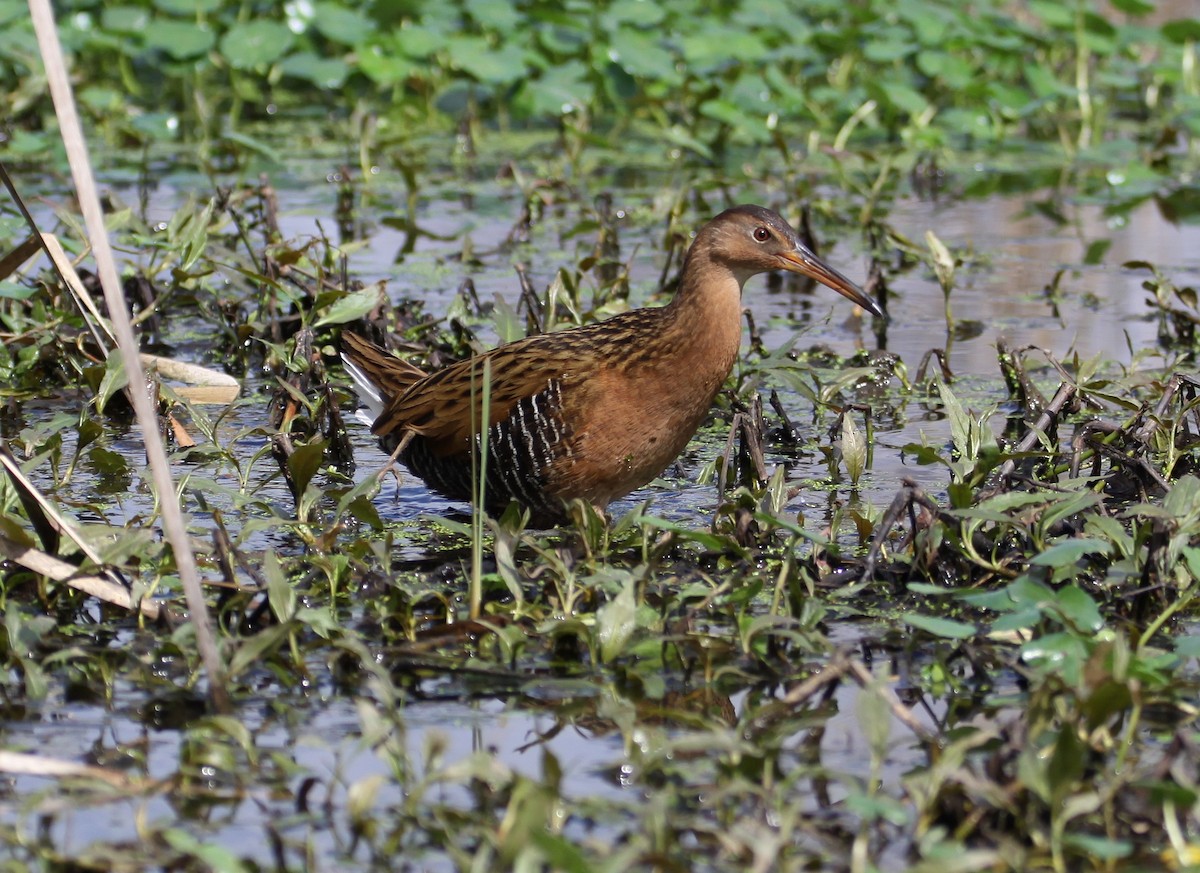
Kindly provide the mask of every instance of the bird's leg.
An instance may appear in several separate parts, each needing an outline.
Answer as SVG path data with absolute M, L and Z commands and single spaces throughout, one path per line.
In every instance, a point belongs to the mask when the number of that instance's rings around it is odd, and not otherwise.
M 407 447 L 415 435 L 412 430 L 406 432 L 396 448 L 391 454 L 386 464 L 382 466 L 376 475 L 380 484 L 389 471 L 395 473 L 398 488 L 401 480 L 401 475 L 397 468 L 397 462 L 400 455 Z

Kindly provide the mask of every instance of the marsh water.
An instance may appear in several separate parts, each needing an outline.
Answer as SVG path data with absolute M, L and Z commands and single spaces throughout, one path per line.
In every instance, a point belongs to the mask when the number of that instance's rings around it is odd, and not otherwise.
M 541 779 L 549 753 L 561 769 L 564 795 L 608 798 L 636 817 L 643 798 L 630 770 L 676 729 L 668 724 L 644 728 L 636 750 L 612 723 L 627 704 L 602 687 L 535 679 L 517 693 L 464 692 L 452 673 L 405 702 L 390 743 L 403 744 L 412 769 L 400 775 L 376 750 L 360 700 L 322 681 L 288 688 L 265 674 L 258 703 L 239 707 L 238 717 L 260 759 L 278 758 L 279 785 L 251 792 L 230 789 L 226 802 L 191 805 L 183 792 L 112 798 L 110 803 L 76 808 L 61 800 L 30 808 L 24 800 L 47 785 L 34 777 L 9 778 L 0 803 L 0 817 L 75 857 L 138 838 L 139 820 L 177 821 L 199 838 L 270 866 L 276 854 L 267 835 L 306 828 L 316 849 L 315 870 L 379 867 L 381 860 L 358 852 L 346 798 L 370 785 L 377 804 L 404 805 L 406 797 L 431 790 L 439 807 L 469 803 L 465 787 L 424 785 L 429 773 L 458 765 L 473 773 L 500 766 Z M 1003 400 L 995 343 L 1041 347 L 1056 359 L 1102 355 L 1120 365 L 1148 352 L 1152 366 L 1158 323 L 1142 286 L 1149 273 L 1121 266 L 1131 260 L 1151 261 L 1180 285 L 1200 282 L 1200 229 L 1167 220 L 1153 199 L 1127 212 L 1073 199 L 1070 191 L 1035 190 L 976 199 L 902 199 L 889 212 L 891 226 L 919 245 L 929 229 L 965 259 L 951 301 L 955 326 L 948 329 L 942 292 L 931 272 L 918 267 L 894 280 L 886 328 L 880 333 L 835 295 L 772 286 L 764 276 L 750 281 L 743 296 L 768 349 L 825 347 L 840 357 L 884 347 L 913 371 L 930 349 L 943 348 L 968 404 L 981 411 Z M 514 304 L 520 292 L 511 263 L 522 260 L 538 290 L 591 246 L 592 236 L 568 236 L 586 209 L 577 205 L 548 205 L 528 244 L 513 250 L 500 247 L 520 213 L 522 193 L 510 180 L 450 178 L 419 196 L 415 244 L 393 219 L 403 211 L 401 180 L 382 171 L 370 178 L 358 215 L 362 240 L 349 259 L 353 275 L 367 282 L 386 277 L 390 297 L 421 299 L 427 313 L 439 318 L 452 303 L 461 279 L 471 276 L 483 301 L 498 296 Z M 6 746 L 105 762 L 121 748 L 139 748 L 150 779 L 172 779 L 188 754 L 171 712 L 180 701 L 150 699 L 139 689 L 117 686 L 111 700 L 93 699 L 81 690 L 53 684 L 39 708 L 6 714 Z M 949 427 L 938 407 L 915 401 L 876 420 L 874 461 L 857 488 L 831 471 L 831 461 L 819 449 L 768 455 L 768 464 L 787 463 L 789 482 L 803 487 L 788 508 L 814 530 L 828 526 L 834 507 L 858 501 L 878 508 L 889 503 L 902 476 L 913 477 L 936 495 L 946 484 L 942 468 L 918 466 L 902 449 L 910 443 L 946 444 Z M 612 507 L 617 516 L 652 498 L 654 512 L 704 528 L 716 505 L 715 485 L 695 479 L 724 450 L 724 431 L 706 429 L 664 479 Z M 441 546 L 432 520 L 458 509 L 408 477 L 398 488 L 387 484 L 376 500 L 401 561 L 437 563 Z M 301 162 L 270 179 L 279 194 L 281 229 L 291 239 L 332 231 L 337 189 L 324 162 Z M 620 221 L 622 258 L 629 261 L 634 306 L 652 297 L 662 268 L 661 227 L 637 218 L 655 198 L 656 179 L 612 190 L 614 208 L 629 217 Z M 818 744 L 824 766 L 864 780 L 869 775 L 854 686 L 841 686 Z M 207 179 L 169 172 L 148 193 L 147 222 L 165 222 Z M 220 368 L 204 339 L 185 319 L 164 332 L 175 356 Z M 827 440 L 827 425 L 796 392 L 774 385 L 811 447 Z M 825 239 L 821 255 L 855 280 L 866 278 L 860 239 Z M 363 426 L 351 420 L 357 477 L 371 476 L 387 459 Z M 879 628 L 866 618 L 830 622 L 829 638 L 844 646 L 868 646 Z M 413 844 L 395 869 L 454 869 L 457 862 L 434 846 Z M 910 738 L 898 724 L 892 730 L 884 782 L 914 765 Z M 268 502 L 292 502 L 278 471 L 263 462 L 250 485 Z M 105 489 L 84 465 L 67 489 L 81 505 L 100 506 Z M 249 403 L 222 420 L 221 433 L 235 435 L 261 425 L 264 403 Z M 118 523 L 146 512 L 143 491 L 117 499 L 107 520 Z M 265 397 L 274 385 L 265 373 L 245 372 L 243 396 Z M 730 198 L 788 208 L 774 192 L 745 187 Z M 117 439 L 112 446 L 142 466 L 136 439 Z M 696 704 L 703 712 L 740 709 L 740 698 Z M 330 816 L 318 826 L 298 811 L 327 803 Z M 117 181 L 110 187 L 124 202 L 137 203 L 137 187 Z M 1089 248 L 1102 239 L 1112 241 L 1098 263 L 1084 265 Z M 468 236 L 481 266 L 465 267 L 458 259 Z M 113 636 L 113 648 L 137 647 L 137 631 Z M 264 533 L 249 549 L 283 546 Z M 591 839 L 605 840 L 604 822 L 591 822 Z M 240 450 L 251 455 L 263 443 L 248 437 Z M 53 415 L 57 400 L 27 405 Z M 1053 199 L 1059 219 L 1034 205 Z M 989 168 L 961 170 L 958 185 Z M 797 747 L 793 767 L 813 751 Z M 903 867 L 901 856 L 883 857 L 883 863 Z M 160 664 L 155 669 L 179 671 L 182 665 Z M 479 335 L 495 336 L 484 319 Z

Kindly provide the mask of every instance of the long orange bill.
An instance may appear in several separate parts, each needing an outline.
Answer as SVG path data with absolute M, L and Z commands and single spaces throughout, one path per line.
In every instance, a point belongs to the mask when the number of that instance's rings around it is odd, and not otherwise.
M 873 314 L 882 317 L 884 313 L 876 301 L 870 297 L 855 283 L 822 260 L 810 250 L 799 245 L 795 250 L 780 255 L 781 267 L 786 270 L 807 276 L 836 291 Z

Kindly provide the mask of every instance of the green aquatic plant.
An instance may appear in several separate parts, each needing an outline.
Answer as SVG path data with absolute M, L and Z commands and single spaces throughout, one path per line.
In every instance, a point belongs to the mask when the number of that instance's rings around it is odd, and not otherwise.
M 38 264 L 0 284 L 0 430 L 22 473 L 67 523 L 57 528 L 9 473 L 0 476 L 0 656 L 6 796 L 0 840 L 13 866 L 260 869 L 421 867 L 655 869 L 1087 869 L 1188 862 L 1197 825 L 1195 584 L 1199 575 L 1195 387 L 1186 372 L 1194 294 L 1161 266 L 1148 287 L 1164 346 L 1064 358 L 1001 347 L 1001 377 L 961 367 L 968 340 L 943 353 L 933 381 L 894 345 L 917 303 L 945 286 L 911 269 L 926 252 L 901 233 L 895 197 L 958 199 L 1038 190 L 1030 211 L 1076 233 L 1077 202 L 1100 196 L 1112 225 L 1151 195 L 1186 216 L 1195 35 L 1185 23 L 1142 25 L 1143 4 L 1122 0 L 1108 21 L 1085 5 L 815 4 L 729 4 L 716 11 L 620 2 L 560 9 L 492 3 L 260 10 L 161 1 L 67 15 L 96 133 L 140 147 L 210 138 L 202 163 L 234 175 L 273 154 L 268 126 L 343 97 L 344 116 L 294 133 L 296 149 L 325 138 L 309 188 L 344 161 L 382 168 L 350 194 L 361 231 L 398 233 L 381 259 L 353 233 L 287 240 L 269 184 L 172 178 L 196 196 L 149 208 L 116 183 L 109 213 L 139 305 L 140 336 L 239 375 L 243 396 L 221 408 L 163 390 L 164 411 L 197 445 L 168 444 L 226 671 L 231 714 L 212 714 L 171 551 L 161 540 L 113 367 L 97 359 L 59 278 Z M 423 367 L 529 331 L 573 325 L 664 294 L 688 230 L 744 190 L 778 198 L 839 249 L 861 233 L 893 322 L 812 318 L 805 288 L 767 283 L 772 320 L 760 318 L 709 423 L 677 467 L 607 519 L 581 504 L 561 531 L 526 531 L 518 519 L 463 518 L 390 476 L 370 434 L 352 424 L 335 349 L 340 328 L 382 327 Z M 8 155 L 44 155 L 34 75 L 5 90 Z M 1073 325 L 1075 273 L 1104 265 L 1107 250 L 1083 231 L 1081 263 L 1038 265 L 1061 276 L 1050 330 Z M 426 293 L 518 260 L 526 265 L 502 303 Z M 14 7 L 0 5 L 1 59 L 15 69 L 29 49 Z M 158 617 L 74 587 L 107 571 Z M 70 214 L 51 181 L 36 201 L 75 256 Z M 155 115 L 142 77 L 162 59 L 164 114 Z M 0 222 L 5 253 L 22 247 L 25 232 Z M 522 127 L 549 121 L 558 129 L 522 139 Z M 621 220 L 594 195 L 610 186 Z M 354 276 L 396 275 L 386 290 Z M 1001 269 L 985 252 L 971 269 Z M 954 295 L 974 293 L 956 270 Z
M 1196 99 L 1192 22 L 1184 19 L 1151 26 L 1141 23 L 1151 4 L 1130 1 L 1108 16 L 1083 3 L 1035 2 L 1021 8 L 1000 0 L 965 7 L 948 2 L 869 3 L 853 6 L 821 0 L 798 9 L 783 0 L 707 7 L 692 1 L 658 9 L 628 0 L 559 9 L 541 5 L 415 2 L 401 8 L 379 3 L 268 4 L 249 17 L 241 5 L 223 0 L 193 6 L 138 0 L 113 8 L 78 1 L 61 8 L 61 29 L 82 83 L 81 102 L 107 141 L 158 146 L 194 141 L 211 167 L 239 161 L 247 150 L 277 157 L 279 146 L 267 129 L 281 118 L 312 119 L 314 106 L 330 107 L 338 130 L 391 155 L 416 126 L 441 130 L 458 123 L 476 140 L 491 129 L 558 124 L 569 159 L 599 142 L 618 142 L 632 133 L 659 139 L 701 161 L 724 160 L 744 148 L 772 147 L 788 163 L 802 150 L 811 155 L 898 143 L 902 166 L 935 168 L 956 148 L 1000 149 L 1017 134 L 1083 155 L 1100 146 L 1130 119 L 1149 114 L 1162 135 L 1190 135 L 1189 110 Z M 37 85 L 32 35 L 21 3 L 9 0 L 0 9 L 5 49 L 0 56 L 9 157 L 36 154 L 50 146 L 39 121 L 49 113 Z

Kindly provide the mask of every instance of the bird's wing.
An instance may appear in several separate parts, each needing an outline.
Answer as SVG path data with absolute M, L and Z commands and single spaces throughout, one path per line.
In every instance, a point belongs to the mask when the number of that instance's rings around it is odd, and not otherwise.
M 485 390 L 488 396 L 488 426 L 505 420 L 519 401 L 543 393 L 553 381 L 561 382 L 569 369 L 571 358 L 553 350 L 537 349 L 539 337 L 532 337 L 496 349 L 486 354 L 448 366 L 415 383 L 406 391 L 387 402 L 372 430 L 381 438 L 393 433 L 413 432 L 430 440 L 435 454 L 452 454 L 466 450 L 472 435 L 480 432 Z

